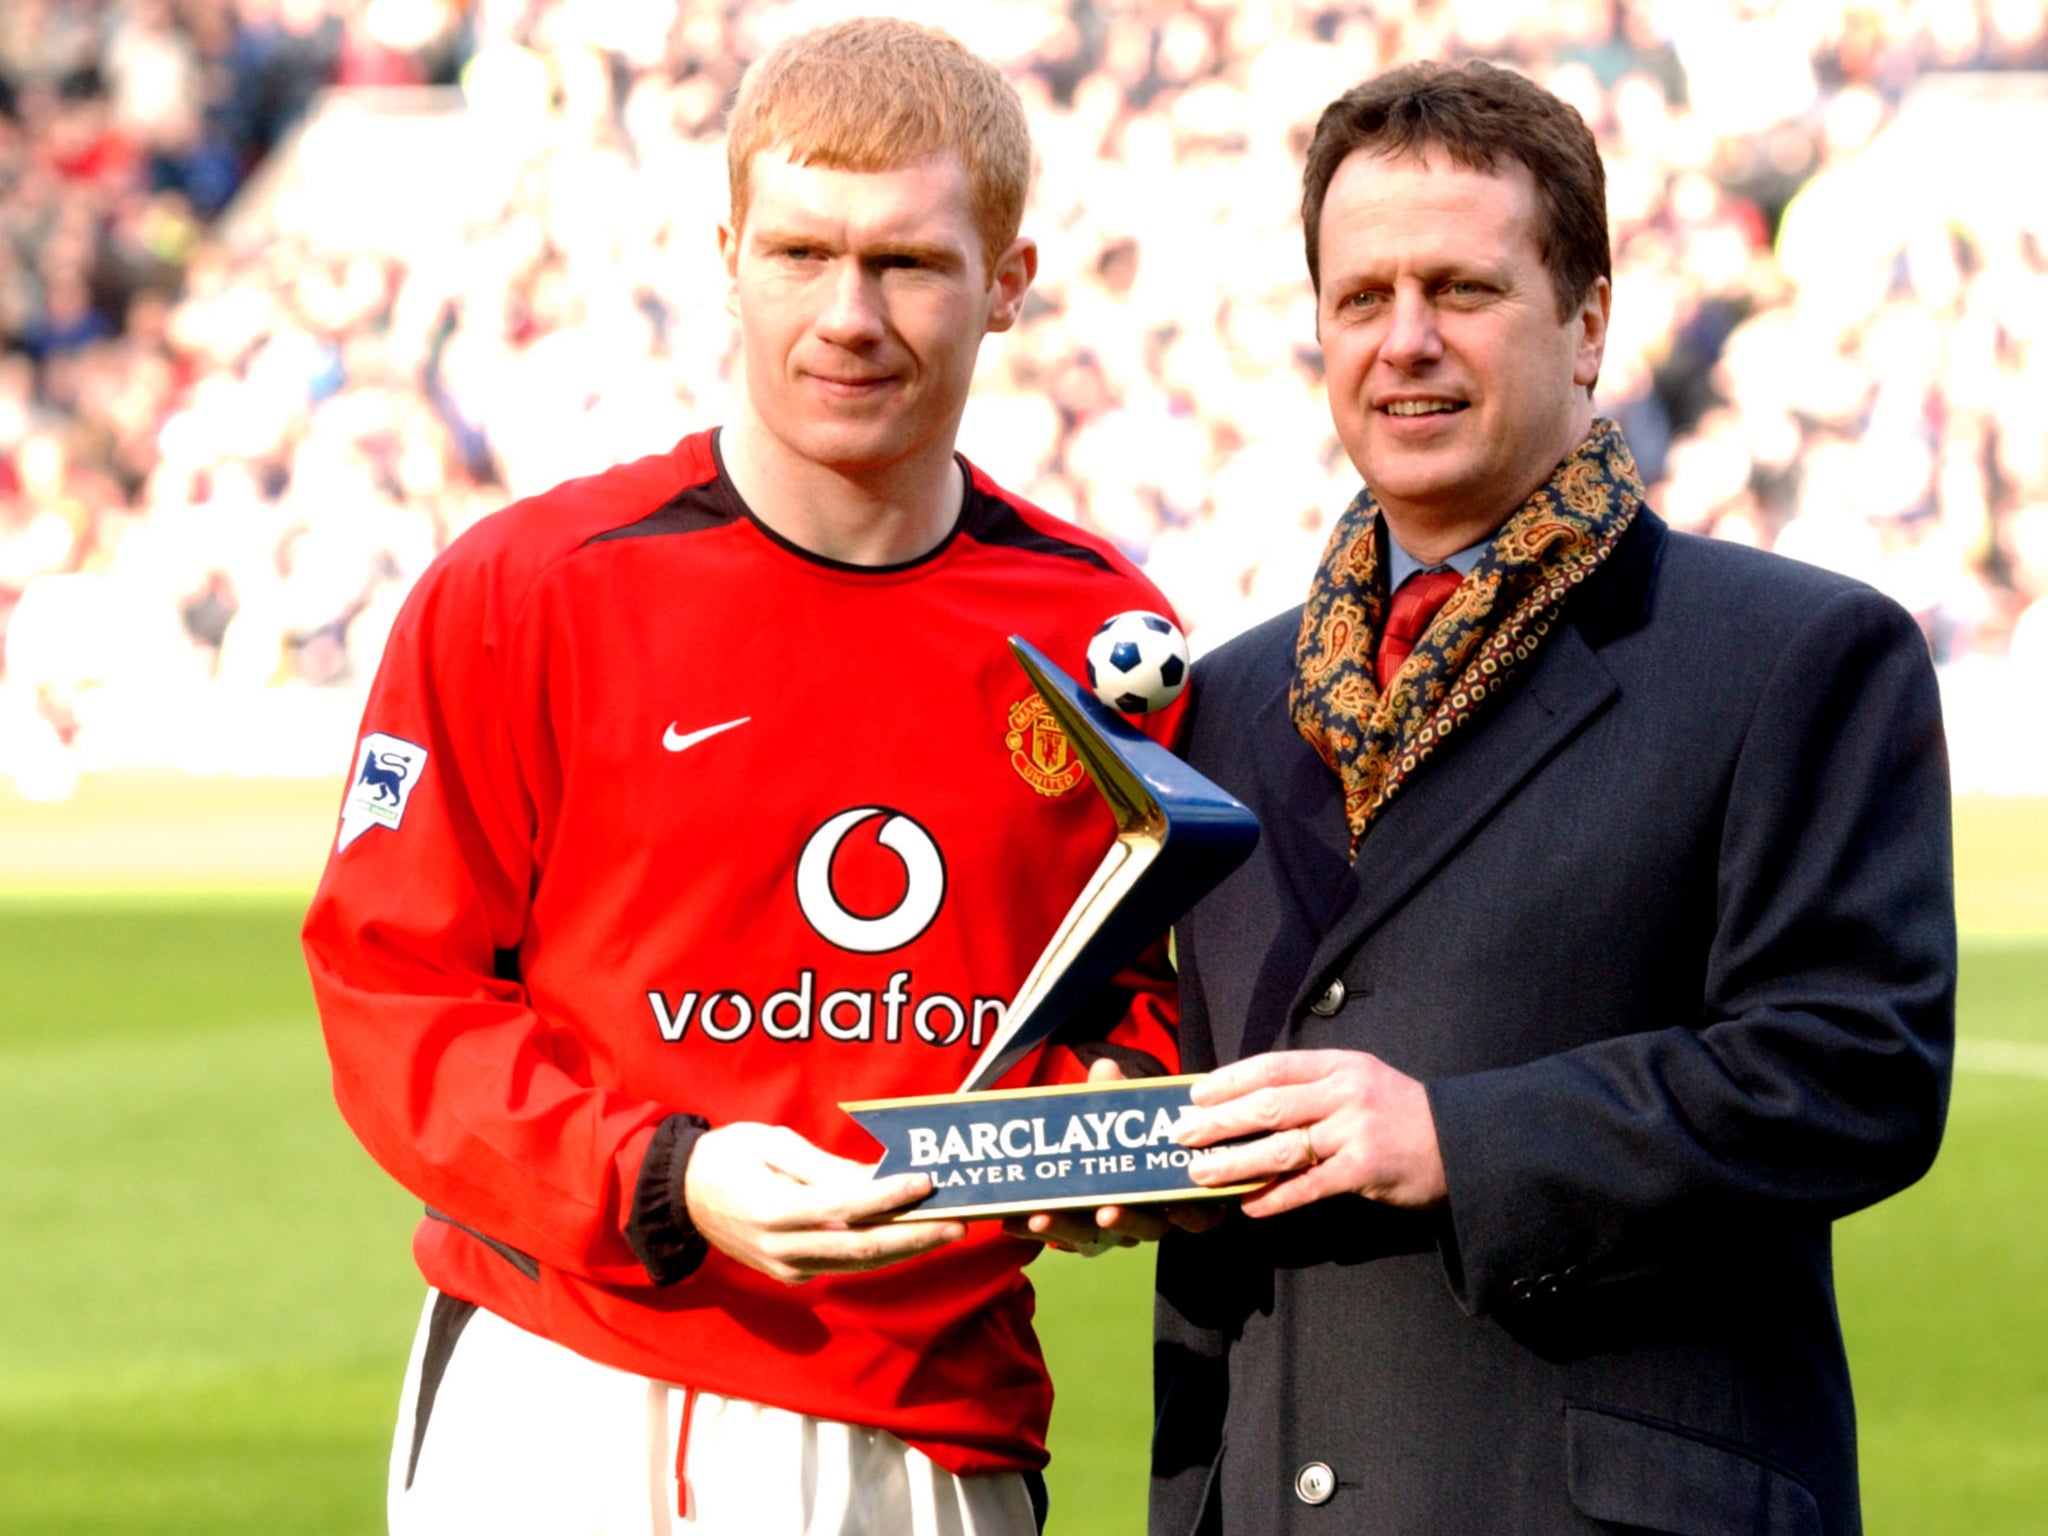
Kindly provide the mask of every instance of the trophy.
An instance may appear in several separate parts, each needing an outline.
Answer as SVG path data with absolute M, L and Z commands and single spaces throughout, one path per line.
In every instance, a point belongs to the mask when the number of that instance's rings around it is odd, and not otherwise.
M 1062 920 L 958 1091 L 952 1095 L 853 1102 L 842 1105 L 886 1150 L 875 1176 L 925 1171 L 935 1187 L 923 1202 L 892 1214 L 892 1221 L 991 1217 L 1065 1208 L 1216 1198 L 1253 1187 L 1205 1188 L 1192 1182 L 1188 1168 L 1205 1153 L 1180 1148 L 1171 1130 L 1189 1105 L 1189 1076 L 1005 1090 L 988 1089 L 1040 1045 L 1175 919 L 1247 857 L 1258 839 L 1257 821 L 1245 806 L 1101 703 L 1029 643 L 1013 635 L 1008 643 L 1113 813 L 1116 834 L 1102 861 Z

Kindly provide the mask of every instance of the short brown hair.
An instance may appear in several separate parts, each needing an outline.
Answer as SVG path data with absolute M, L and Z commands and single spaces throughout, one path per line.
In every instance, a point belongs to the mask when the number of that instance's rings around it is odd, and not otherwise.
M 730 117 L 727 152 L 733 228 L 745 220 L 751 162 L 763 150 L 784 149 L 798 163 L 859 172 L 894 170 L 951 151 L 959 153 L 969 183 L 971 211 L 990 271 L 1020 230 L 1032 164 L 1028 125 L 1017 92 L 999 70 L 941 31 L 896 19 L 869 16 L 831 25 L 787 39 L 749 67 L 742 81 Z
M 1340 164 L 1357 151 L 1395 158 L 1419 156 L 1438 149 L 1466 170 L 1495 174 L 1504 159 L 1520 163 L 1530 173 L 1539 203 L 1538 243 L 1558 301 L 1560 320 L 1568 319 L 1600 278 L 1611 278 L 1603 166 L 1592 133 L 1572 106 L 1520 75 L 1475 59 L 1453 64 L 1418 61 L 1354 86 L 1323 111 L 1306 155 L 1302 205 L 1307 261 L 1313 287 L 1320 292 L 1319 237 L 1321 208 Z

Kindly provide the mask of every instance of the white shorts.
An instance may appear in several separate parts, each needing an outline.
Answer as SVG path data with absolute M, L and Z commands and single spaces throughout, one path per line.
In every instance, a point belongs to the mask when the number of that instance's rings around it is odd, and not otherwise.
M 1032 1486 L 1018 1473 L 957 1477 L 886 1431 L 820 1419 L 636 1376 L 593 1362 L 492 1315 L 430 1290 L 408 1367 L 391 1461 L 388 1513 L 391 1536 L 820 1536 L 1037 1536 Z

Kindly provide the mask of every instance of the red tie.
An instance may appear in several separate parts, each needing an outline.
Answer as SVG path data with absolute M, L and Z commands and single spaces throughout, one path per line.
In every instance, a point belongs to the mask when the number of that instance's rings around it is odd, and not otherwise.
M 1441 568 L 1419 572 L 1405 581 L 1392 597 L 1376 662 L 1376 674 L 1379 688 L 1384 693 L 1441 607 L 1464 579 L 1455 569 Z

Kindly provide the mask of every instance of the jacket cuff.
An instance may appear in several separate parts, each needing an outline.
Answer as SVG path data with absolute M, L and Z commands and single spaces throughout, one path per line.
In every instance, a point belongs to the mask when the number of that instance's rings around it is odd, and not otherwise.
M 1430 1081 L 1425 1085 L 1437 1130 L 1448 1195 L 1439 1233 L 1439 1249 L 1453 1296 L 1469 1315 L 1493 1314 L 1531 1303 L 1548 1306 L 1590 1285 L 1597 1260 L 1609 1279 L 1622 1278 L 1602 1251 L 1612 1242 L 1602 1231 L 1598 1196 L 1583 1189 L 1570 1164 L 1570 1142 L 1529 1112 L 1531 1104 L 1557 1104 L 1558 1096 L 1542 1094 L 1554 1062 L 1538 1063 Z
M 656 1286 L 674 1285 L 694 1273 L 706 1257 L 709 1245 L 690 1220 L 684 1196 L 684 1181 L 690 1157 L 699 1138 L 710 1128 L 702 1117 L 679 1113 L 668 1116 L 656 1127 L 641 1166 L 624 1235 L 632 1251 Z

